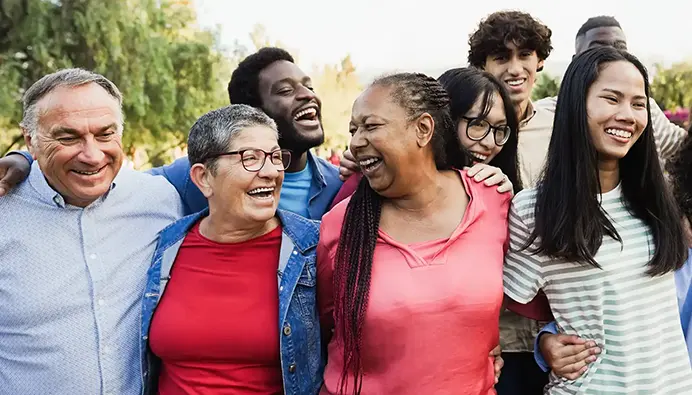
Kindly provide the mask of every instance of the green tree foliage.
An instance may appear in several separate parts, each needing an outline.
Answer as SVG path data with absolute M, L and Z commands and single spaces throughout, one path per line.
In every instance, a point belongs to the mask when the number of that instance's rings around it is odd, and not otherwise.
M 541 72 L 532 92 L 532 100 L 536 101 L 547 97 L 552 97 L 557 96 L 559 89 L 560 83 L 558 79 L 550 75 L 545 72 Z
M 19 133 L 16 126 L 21 117 L 20 98 L 24 90 L 43 75 L 67 67 L 81 67 L 101 73 L 116 83 L 124 94 L 124 110 L 126 121 L 124 140 L 126 151 L 133 155 L 134 147 L 144 147 L 152 159 L 159 159 L 171 147 L 184 143 L 189 127 L 201 114 L 227 103 L 225 88 L 232 67 L 218 42 L 216 33 L 196 28 L 196 16 L 190 2 L 169 0 L 136 0 L 113 1 L 91 0 L 0 0 L 0 81 L 0 133 L 6 137 L 0 140 L 0 154 Z
M 662 106 L 666 109 L 674 109 L 677 107 L 688 108 L 692 107 L 692 63 L 688 62 L 673 64 L 670 68 L 664 68 L 660 65 L 656 65 L 656 72 L 651 87 L 651 93 L 653 98 Z

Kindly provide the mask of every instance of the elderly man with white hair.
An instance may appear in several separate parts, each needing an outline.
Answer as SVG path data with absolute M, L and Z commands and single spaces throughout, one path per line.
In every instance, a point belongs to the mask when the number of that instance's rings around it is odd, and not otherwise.
M 24 118 L 21 124 L 31 155 L 35 158 L 28 179 L 0 199 L 0 306 L 0 391 L 4 394 L 139 395 L 142 390 L 139 341 L 141 297 L 159 231 L 182 216 L 182 205 L 178 193 L 165 179 L 123 168 L 121 94 L 114 84 L 103 76 L 80 69 L 66 69 L 43 77 L 27 90 L 23 98 Z

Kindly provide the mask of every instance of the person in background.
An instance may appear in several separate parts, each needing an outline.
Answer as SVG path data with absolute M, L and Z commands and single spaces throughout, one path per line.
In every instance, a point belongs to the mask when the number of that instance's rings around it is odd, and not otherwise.
M 552 50 L 552 32 L 548 27 L 527 13 L 516 11 L 500 11 L 489 15 L 479 23 L 478 28 L 470 35 L 469 42 L 468 62 L 472 66 L 490 73 L 501 82 L 508 91 L 519 120 L 517 155 L 520 177 L 524 188 L 535 186 L 544 166 L 553 125 L 553 113 L 532 104 L 531 94 L 537 78 Z M 540 392 L 548 380 L 546 374 L 536 367 L 531 353 L 533 340 L 543 323 L 518 315 L 515 311 L 503 310 L 500 320 L 501 343 L 505 365 L 497 389 L 499 395 L 533 395 Z
M 515 193 L 522 189 L 517 162 L 518 122 L 514 106 L 508 93 L 501 82 L 488 73 L 474 68 L 456 68 L 445 71 L 438 79 L 450 98 L 450 112 L 453 122 L 456 127 L 457 145 L 448 147 L 452 150 L 447 157 L 452 167 L 462 168 L 466 158 L 452 156 L 460 150 L 470 153 L 473 163 L 484 163 L 499 168 L 512 183 Z
M 498 319 L 503 297 L 501 281 L 510 194 L 498 193 L 496 188 L 472 181 L 465 171 L 450 169 L 446 159 L 446 147 L 457 147 L 456 158 L 465 157 L 458 143 L 457 129 L 450 116 L 448 94 L 436 80 L 421 74 L 403 73 L 379 78 L 359 96 L 353 107 L 350 129 L 352 136 L 350 147 L 365 176 L 354 195 L 340 203 L 323 217 L 318 248 L 318 300 L 324 341 L 328 343 L 328 357 L 322 394 L 494 394 L 495 370 L 490 352 L 498 343 Z
M 338 166 L 340 162 L 341 158 L 341 153 L 337 150 L 332 149 L 331 152 L 331 154 L 329 158 L 329 162 L 336 166 Z
M 574 59 L 567 70 L 561 86 L 545 172 L 536 189 L 525 189 L 514 198 L 510 214 L 510 252 L 505 256 L 504 277 L 505 295 L 520 303 L 530 302 L 542 288 L 545 292 L 558 325 L 567 334 L 591 339 L 606 351 L 597 356 L 594 367 L 574 381 L 552 375 L 544 393 L 558 394 L 575 392 L 621 394 L 640 392 L 650 394 L 679 394 L 692 388 L 692 373 L 680 324 L 675 292 L 674 271 L 682 267 L 688 254 L 680 219 L 681 215 L 661 170 L 650 120 L 648 75 L 644 66 L 630 53 L 605 46 L 587 50 Z
M 277 124 L 262 111 L 246 105 L 233 105 L 206 113 L 193 125 L 189 135 L 188 146 L 192 180 L 209 202 L 208 209 L 181 219 L 161 232 L 152 262 L 142 303 L 142 350 L 148 350 L 144 365 L 149 367 L 147 393 L 152 395 L 193 394 L 283 394 L 292 395 L 317 394 L 322 382 L 323 361 L 315 292 L 315 249 L 319 235 L 319 223 L 287 211 L 277 210 L 284 172 L 290 166 L 291 152 L 278 146 Z

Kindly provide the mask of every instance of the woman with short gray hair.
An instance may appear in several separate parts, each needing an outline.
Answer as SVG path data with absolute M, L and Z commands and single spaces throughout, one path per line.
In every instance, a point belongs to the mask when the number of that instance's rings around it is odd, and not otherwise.
M 206 113 L 191 128 L 188 143 L 191 179 L 209 201 L 208 209 L 181 219 L 161 232 L 143 299 L 142 349 L 148 349 L 143 372 L 149 394 L 316 394 L 321 384 L 323 365 L 315 297 L 315 249 L 319 234 L 319 223 L 277 209 L 284 172 L 290 162 L 290 152 L 279 148 L 277 126 L 265 113 L 245 105 L 233 105 Z

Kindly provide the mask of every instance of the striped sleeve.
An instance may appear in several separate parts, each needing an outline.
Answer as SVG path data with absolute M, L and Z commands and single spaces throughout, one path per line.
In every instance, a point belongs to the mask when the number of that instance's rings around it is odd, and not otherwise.
M 542 263 L 540 257 L 531 253 L 530 248 L 526 251 L 522 248 L 528 240 L 532 230 L 528 224 L 530 219 L 533 215 L 535 200 L 533 190 L 527 190 L 519 193 L 512 203 L 509 216 L 509 250 L 505 256 L 504 269 L 504 291 L 506 295 L 515 301 L 524 304 L 531 302 L 543 285 Z
M 663 159 L 667 159 L 671 157 L 677 152 L 678 148 L 687 135 L 687 132 L 682 128 L 676 125 L 669 120 L 654 100 L 650 98 L 650 108 L 653 131 L 659 156 Z

